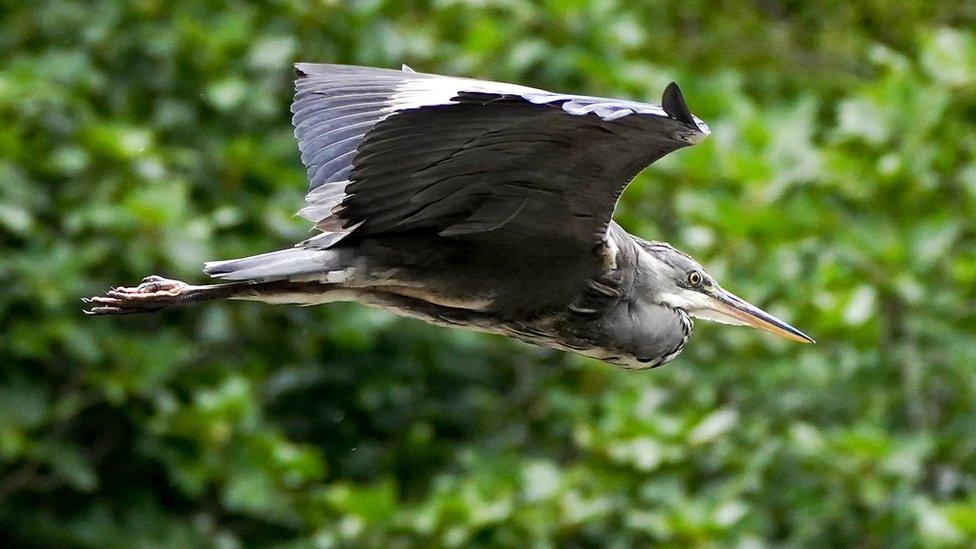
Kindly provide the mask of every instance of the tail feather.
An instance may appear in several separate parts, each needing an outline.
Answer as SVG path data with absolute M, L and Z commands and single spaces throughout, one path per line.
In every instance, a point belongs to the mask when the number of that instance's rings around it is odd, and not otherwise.
M 237 259 L 206 262 L 203 271 L 209 276 L 225 280 L 240 281 L 266 281 L 302 278 L 313 278 L 308 275 L 316 275 L 324 281 L 332 282 L 330 274 L 343 269 L 338 263 L 339 253 L 334 250 L 293 248 Z

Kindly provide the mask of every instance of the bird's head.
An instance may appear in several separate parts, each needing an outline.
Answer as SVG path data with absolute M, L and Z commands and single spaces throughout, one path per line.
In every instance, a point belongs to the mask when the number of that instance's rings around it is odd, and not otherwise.
M 700 264 L 685 254 L 664 243 L 644 242 L 642 247 L 649 257 L 638 275 L 644 278 L 642 285 L 649 292 L 651 301 L 676 309 L 681 309 L 693 317 L 728 324 L 750 326 L 797 342 L 814 343 L 813 339 L 794 327 L 725 290 L 708 274 Z

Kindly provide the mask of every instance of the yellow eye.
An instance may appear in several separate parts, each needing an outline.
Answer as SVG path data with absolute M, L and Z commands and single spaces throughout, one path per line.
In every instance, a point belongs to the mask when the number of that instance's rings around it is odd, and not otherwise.
M 691 286 L 697 286 L 701 284 L 703 279 L 702 275 L 698 271 L 694 271 L 688 274 L 688 281 Z

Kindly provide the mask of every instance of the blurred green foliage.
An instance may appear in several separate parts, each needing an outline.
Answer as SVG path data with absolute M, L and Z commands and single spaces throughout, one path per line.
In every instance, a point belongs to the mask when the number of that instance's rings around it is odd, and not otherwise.
M 912 0 L 808 3 L 787 0 L 631 2 L 615 0 L 394 1 L 6 0 L 0 16 L 0 531 L 21 544 L 87 546 L 306 546 L 705 545 L 972 546 L 976 536 L 976 4 Z M 295 217 L 306 184 L 289 123 L 292 63 L 299 60 L 375 65 L 513 81 L 554 90 L 655 100 L 668 81 L 679 81 L 693 110 L 713 127 L 710 140 L 666 158 L 638 178 L 617 208 L 620 223 L 637 234 L 668 240 L 699 258 L 725 286 L 790 320 L 821 341 L 816 346 L 796 346 L 752 331 L 700 323 L 691 343 L 680 359 L 656 371 L 634 372 L 504 339 L 431 327 L 350 304 L 313 308 L 218 304 L 143 317 L 85 318 L 77 298 L 154 273 L 199 280 L 202 260 L 235 257 L 285 247 L 308 233 Z

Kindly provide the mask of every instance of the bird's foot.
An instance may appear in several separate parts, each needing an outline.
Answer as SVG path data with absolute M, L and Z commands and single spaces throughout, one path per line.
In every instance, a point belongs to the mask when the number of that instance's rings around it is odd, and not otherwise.
M 121 314 L 127 314 L 157 311 L 166 307 L 180 303 L 187 294 L 191 286 L 182 281 L 167 279 L 154 274 L 143 279 L 140 285 L 133 287 L 114 287 L 103 296 L 97 296 L 81 299 L 84 303 L 92 305 L 83 312 L 90 315 Z

